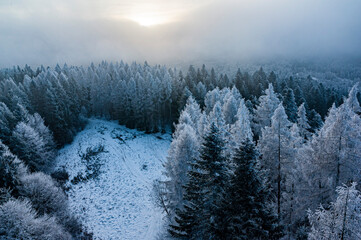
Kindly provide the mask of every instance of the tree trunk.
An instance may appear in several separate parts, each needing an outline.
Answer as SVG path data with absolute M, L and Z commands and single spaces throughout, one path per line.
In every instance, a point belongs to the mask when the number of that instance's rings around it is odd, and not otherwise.
M 341 147 L 342 136 L 340 134 L 339 141 L 338 151 L 337 162 L 337 167 L 336 182 L 336 187 L 339 186 L 340 176 L 340 164 L 341 166 L 340 159 L 341 149 L 342 145 Z
M 280 215 L 281 211 L 281 151 L 281 140 L 280 127 L 280 123 L 279 121 L 278 136 L 278 175 L 277 182 L 278 186 L 277 193 L 277 207 L 278 218 L 281 219 Z
M 346 223 L 347 213 L 347 209 L 349 194 L 349 189 L 348 187 L 345 203 L 344 214 L 343 218 L 343 222 L 341 236 L 341 240 L 344 240 L 344 235 Z

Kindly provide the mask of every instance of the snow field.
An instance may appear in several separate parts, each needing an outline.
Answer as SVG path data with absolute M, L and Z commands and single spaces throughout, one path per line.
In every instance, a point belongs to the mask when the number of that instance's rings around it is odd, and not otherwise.
M 75 214 L 80 217 L 86 227 L 93 232 L 96 239 L 149 240 L 156 239 L 163 225 L 164 212 L 155 205 L 152 195 L 152 185 L 154 180 L 160 178 L 163 170 L 163 166 L 171 140 L 170 134 L 147 134 L 121 126 L 113 122 L 95 119 L 90 119 L 86 128 L 76 136 L 72 144 L 68 145 L 61 149 L 57 158 L 57 167 L 64 166 L 70 176 L 70 180 L 77 176 L 79 172 L 85 172 L 87 166 L 80 156 L 89 147 L 95 147 L 101 144 L 105 147 L 104 151 L 97 156 L 101 164 L 99 177 L 75 184 L 70 182 L 66 183 L 71 188 L 68 193 L 69 197 L 70 207 Z

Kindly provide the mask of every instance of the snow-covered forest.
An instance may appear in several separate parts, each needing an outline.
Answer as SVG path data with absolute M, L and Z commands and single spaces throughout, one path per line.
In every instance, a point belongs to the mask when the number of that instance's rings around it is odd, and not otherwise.
M 88 124 L 91 117 L 115 121 L 126 129 L 130 129 L 143 134 L 173 134 L 170 147 L 161 151 L 167 156 L 161 167 L 159 162 L 145 164 L 155 166 L 152 171 L 159 174 L 152 184 L 153 201 L 162 213 L 164 223 L 156 236 L 161 239 L 361 239 L 361 137 L 360 76 L 347 68 L 333 72 L 313 74 L 312 68 L 295 74 L 289 69 L 272 69 L 268 66 L 250 72 L 237 69 L 225 71 L 215 68 L 190 66 L 185 70 L 158 65 L 118 62 L 104 62 L 87 66 L 40 67 L 35 70 L 28 66 L 2 69 L 0 75 L 0 239 L 101 239 L 102 236 L 95 236 L 82 216 L 88 213 L 69 207 L 69 196 L 77 184 L 102 174 L 97 155 L 110 150 L 107 145 L 89 146 L 83 154 L 72 151 L 87 162 L 86 174 L 74 175 L 68 159 L 63 161 L 69 164 L 60 168 L 56 158 Z M 125 141 L 122 135 L 112 135 L 114 141 Z M 150 188 L 148 182 L 138 186 Z M 162 139 L 161 135 L 151 135 L 156 138 Z

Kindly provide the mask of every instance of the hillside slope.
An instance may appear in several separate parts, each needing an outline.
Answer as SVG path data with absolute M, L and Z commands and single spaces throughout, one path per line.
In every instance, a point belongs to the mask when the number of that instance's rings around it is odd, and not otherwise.
M 155 239 L 162 226 L 164 214 L 161 209 L 157 208 L 152 197 L 152 184 L 154 180 L 160 178 L 163 168 L 162 164 L 165 160 L 171 140 L 170 134 L 149 134 L 129 129 L 112 122 L 95 119 L 91 119 L 85 130 L 79 133 L 72 144 L 61 149 L 57 158 L 57 167 L 64 167 L 70 175 L 70 180 L 67 184 L 70 188 L 68 193 L 71 208 L 82 220 L 96 238 L 105 239 L 121 239 L 125 240 L 150 239 Z M 87 148 L 95 148 L 99 146 L 104 146 L 104 151 L 86 158 Z M 100 171 L 94 171 L 95 167 Z

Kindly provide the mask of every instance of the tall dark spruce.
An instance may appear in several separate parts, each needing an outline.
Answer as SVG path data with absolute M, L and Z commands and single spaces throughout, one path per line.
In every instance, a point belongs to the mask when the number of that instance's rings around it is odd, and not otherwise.
M 212 123 L 206 136 L 200 152 L 202 157 L 192 165 L 192 169 L 188 173 L 189 177 L 189 181 L 185 188 L 185 198 L 186 202 L 182 209 L 177 209 L 175 220 L 176 224 L 170 226 L 169 232 L 174 237 L 180 239 L 225 239 L 227 227 L 227 221 L 225 207 L 226 185 L 229 178 L 225 159 L 223 156 L 224 143 L 219 130 L 214 123 Z
M 270 206 L 271 194 L 270 189 L 265 182 L 266 177 L 264 171 L 261 171 L 258 165 L 258 158 L 259 154 L 255 147 L 254 143 L 247 139 L 235 152 L 233 159 L 236 168 L 234 174 L 231 179 L 227 197 L 228 207 L 227 216 L 229 220 L 227 233 L 228 237 L 225 239 L 279 239 L 282 235 L 282 229 L 278 223 L 278 217 Z

